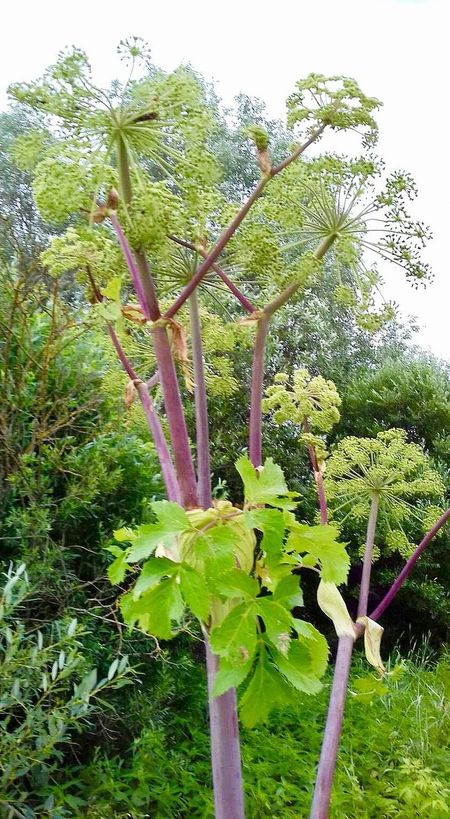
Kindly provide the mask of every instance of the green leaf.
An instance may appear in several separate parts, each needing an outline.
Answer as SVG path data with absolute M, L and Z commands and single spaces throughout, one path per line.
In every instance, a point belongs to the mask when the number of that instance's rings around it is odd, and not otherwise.
M 272 596 L 272 600 L 281 602 L 291 609 L 295 607 L 303 606 L 303 595 L 299 585 L 300 579 L 297 575 L 290 573 L 281 579 L 277 584 Z
M 296 523 L 289 534 L 286 546 L 287 550 L 294 550 L 300 554 L 306 554 L 315 558 L 316 563 L 320 563 L 322 579 L 326 582 L 334 583 L 338 585 L 346 581 L 350 565 L 350 560 L 343 544 L 338 542 L 339 530 L 335 527 L 328 525 L 322 525 L 312 526 Z
M 314 676 L 321 678 L 326 670 L 328 665 L 329 647 L 326 638 L 312 624 L 302 620 L 295 619 L 295 629 L 299 637 L 300 642 L 304 641 L 310 656 L 311 671 Z
M 113 545 L 108 547 L 108 551 L 116 555 L 116 559 L 108 566 L 107 571 L 108 578 L 113 585 L 116 585 L 122 583 L 125 577 L 127 571 L 131 571 L 127 563 L 128 549 L 123 550 Z
M 194 615 L 202 622 L 206 622 L 210 613 L 211 605 L 211 595 L 205 579 L 201 574 L 192 567 L 187 564 L 182 564 L 179 573 L 181 589 L 182 594 L 186 603 Z
M 285 530 L 285 524 L 283 512 L 277 509 L 256 509 L 245 513 L 245 520 L 247 527 L 259 530 L 264 534 L 260 546 L 261 550 L 266 554 L 266 560 L 268 567 L 275 565 L 280 561 L 283 549 L 283 542 Z
M 133 590 L 133 595 L 135 599 L 157 584 L 164 577 L 170 577 L 178 571 L 179 565 L 173 561 L 165 557 L 159 558 L 151 558 L 143 564 L 141 572 L 137 580 Z
M 220 625 L 211 631 L 210 640 L 211 648 L 214 653 L 226 658 L 230 663 L 237 666 L 245 664 L 250 661 L 256 651 L 256 601 L 246 601 L 232 609 Z
M 123 618 L 127 625 L 133 625 L 137 622 L 143 630 L 157 637 L 169 639 L 173 636 L 171 622 L 179 623 L 184 610 L 184 606 L 176 576 L 163 580 L 136 600 L 132 591 L 121 598 L 120 605 Z
M 254 673 L 244 694 L 241 699 L 239 708 L 241 719 L 245 726 L 252 728 L 258 723 L 266 720 L 272 708 L 279 703 L 288 703 L 292 698 L 292 689 L 283 677 L 270 663 L 265 651 L 261 649 Z
M 128 562 L 136 562 L 152 555 L 158 546 L 169 549 L 176 544 L 177 537 L 183 532 L 193 528 L 191 523 L 184 509 L 175 502 L 165 501 L 153 502 L 152 507 L 158 518 L 157 523 L 140 525 L 137 529 L 128 558 Z
M 259 592 L 259 583 L 240 569 L 235 568 L 225 574 L 215 582 L 215 587 L 221 596 L 232 598 L 245 596 L 243 597 L 254 599 Z
M 102 295 L 112 301 L 117 302 L 120 300 L 121 284 L 121 276 L 116 276 L 109 280 L 106 286 L 102 288 Z
M 136 535 L 134 531 L 127 527 L 121 527 L 123 528 L 113 531 L 114 537 L 118 542 L 124 542 L 131 541 L 135 539 Z M 112 547 L 108 547 L 108 551 L 112 551 Z
M 223 656 L 220 660 L 219 669 L 215 676 L 212 691 L 212 695 L 216 697 L 221 695 L 231 688 L 237 688 L 247 677 L 252 667 L 253 662 L 253 658 L 248 662 L 241 666 L 236 667 L 235 665 L 228 663 Z
M 289 645 L 289 635 L 294 624 L 294 620 L 291 614 L 281 603 L 274 601 L 272 597 L 265 597 L 257 599 L 257 612 L 263 619 L 267 635 L 271 642 L 275 645 L 282 651 L 284 647 Z
M 321 690 L 322 685 L 319 679 L 313 675 L 311 668 L 310 655 L 306 647 L 297 641 L 292 639 L 287 657 L 279 651 L 276 656 L 276 662 L 277 666 L 281 672 L 292 685 L 298 690 L 308 694 L 313 694 L 317 693 Z
M 253 505 L 266 504 L 285 509 L 294 509 L 298 504 L 289 499 L 296 497 L 296 493 L 289 492 L 281 468 L 270 458 L 266 459 L 264 466 L 256 470 L 247 456 L 242 456 L 236 463 L 236 468 L 240 475 L 244 485 L 244 491 L 246 502 Z

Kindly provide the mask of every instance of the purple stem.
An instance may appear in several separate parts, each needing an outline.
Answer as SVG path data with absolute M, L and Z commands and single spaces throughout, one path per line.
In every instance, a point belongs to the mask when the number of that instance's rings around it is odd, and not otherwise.
M 211 508 L 212 502 L 209 433 L 207 398 L 201 332 L 201 326 L 197 294 L 195 290 L 189 299 L 191 333 L 194 379 L 194 393 L 196 417 L 196 445 L 197 449 L 198 497 L 200 505 L 205 509 Z
M 373 548 L 375 536 L 376 524 L 378 515 L 379 497 L 375 493 L 372 497 L 369 517 L 367 529 L 366 543 L 364 553 L 363 567 L 360 588 L 357 616 L 359 617 L 367 615 L 368 602 L 372 565 Z
M 262 464 L 262 405 L 265 347 L 269 322 L 269 317 L 263 314 L 258 321 L 253 358 L 252 371 L 251 396 L 249 430 L 249 457 L 255 469 Z
M 167 492 L 168 499 L 181 505 L 181 496 L 180 489 L 165 437 L 146 384 L 141 381 L 136 384 L 136 388 L 140 398 L 144 412 L 151 430 L 161 467 L 163 477 Z
M 354 638 L 346 636 L 338 638 L 338 652 L 333 677 L 333 683 L 330 698 L 323 742 L 316 780 L 310 819 L 327 819 L 330 805 L 332 787 L 342 727 L 345 703 L 347 692 L 349 673 L 354 642 Z M 372 564 L 372 557 L 378 511 L 379 495 L 373 495 L 371 505 L 367 529 L 362 578 L 361 582 L 358 605 L 358 616 L 366 616 Z M 355 628 L 355 638 L 359 634 L 359 630 Z
M 240 752 L 239 729 L 237 714 L 236 692 L 234 688 L 227 691 L 219 697 L 212 697 L 212 689 L 219 666 L 218 658 L 211 652 L 207 635 L 205 636 L 207 674 L 208 683 L 211 749 L 215 810 L 215 819 L 244 819 L 244 807 Z
M 338 647 L 328 711 L 312 805 L 309 819 L 327 819 L 328 815 L 331 792 L 343 719 L 344 708 L 347 690 L 354 640 L 349 636 L 339 637 Z
M 231 281 L 227 275 L 217 264 L 214 264 L 210 267 L 215 271 L 248 313 L 253 313 L 256 309 L 243 293 L 239 290 L 235 284 Z M 180 239 L 173 235 L 168 236 L 174 243 L 191 250 L 199 254 L 204 258 L 207 258 L 207 253 L 205 249 L 188 241 Z
M 158 368 L 167 418 L 170 432 L 177 476 L 181 492 L 182 504 L 188 509 L 198 506 L 196 481 L 185 418 L 179 388 L 175 367 L 166 328 L 155 323 L 152 327 L 153 342 Z
M 119 358 L 125 371 L 134 384 L 139 395 L 141 402 L 153 439 L 160 464 L 164 482 L 167 491 L 168 499 L 180 503 L 180 490 L 171 457 L 159 419 L 156 413 L 146 384 L 140 380 L 136 372 L 127 359 L 114 328 L 108 323 L 108 331 Z
M 144 315 L 148 316 L 153 323 L 152 327 L 153 345 L 158 368 L 178 481 L 183 505 L 188 509 L 197 506 L 197 488 L 187 429 L 175 367 L 166 327 L 158 323 L 160 312 L 153 278 L 146 256 L 142 251 L 135 251 L 136 264 L 123 231 L 117 220 L 117 225 L 120 231 L 120 242 L 132 279 L 136 286 L 139 299 L 143 299 Z M 132 189 L 126 144 L 120 139 L 118 145 L 118 162 L 121 188 L 126 205 L 130 203 L 132 195 Z
M 122 228 L 115 212 L 110 212 L 110 219 L 123 253 L 141 308 L 145 317 L 150 321 L 150 314 L 146 296 L 143 285 L 130 248 Z
M 323 125 L 318 128 L 304 144 L 298 146 L 293 153 L 278 165 L 272 168 L 269 174 L 263 176 L 256 187 L 210 251 L 198 268 L 195 274 L 169 309 L 165 312 L 165 317 L 173 317 L 192 293 L 215 262 L 253 205 L 261 195 L 269 180 L 280 172 L 299 157 L 322 133 L 327 126 Z
M 438 520 L 425 536 L 421 542 L 416 548 L 414 552 L 411 556 L 385 596 L 371 614 L 370 618 L 374 620 L 378 620 L 392 601 L 411 572 L 416 562 L 440 529 L 443 527 L 450 518 L 450 507 L 444 513 Z

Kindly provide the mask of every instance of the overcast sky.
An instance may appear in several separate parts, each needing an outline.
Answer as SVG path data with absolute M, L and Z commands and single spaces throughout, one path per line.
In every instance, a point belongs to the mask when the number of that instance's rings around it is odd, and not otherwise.
M 402 272 L 391 268 L 385 277 L 384 293 L 399 303 L 403 313 L 417 315 L 421 324 L 420 343 L 450 360 L 449 325 L 449 269 L 447 248 L 450 177 L 448 151 L 449 61 L 450 0 L 339 0 L 276 0 L 264 6 L 261 0 L 229 0 L 220 4 L 205 0 L 127 0 L 121 4 L 115 0 L 76 0 L 72 3 L 50 0 L 18 0 L 3 6 L 0 39 L 0 108 L 6 108 L 6 88 L 10 82 L 31 80 L 41 73 L 63 47 L 74 44 L 88 51 L 97 81 L 106 83 L 121 70 L 115 51 L 120 39 L 137 34 L 149 42 L 155 62 L 168 70 L 182 61 L 189 61 L 196 69 L 217 82 L 219 93 L 228 104 L 239 91 L 264 98 L 270 114 L 283 116 L 285 99 L 292 90 L 296 79 L 314 71 L 326 74 L 344 74 L 354 77 L 368 95 L 376 96 L 385 103 L 379 118 L 380 130 L 379 152 L 390 167 L 411 171 L 420 189 L 415 214 L 430 225 L 435 236 L 426 253 L 434 270 L 434 283 L 416 293 L 402 281 Z

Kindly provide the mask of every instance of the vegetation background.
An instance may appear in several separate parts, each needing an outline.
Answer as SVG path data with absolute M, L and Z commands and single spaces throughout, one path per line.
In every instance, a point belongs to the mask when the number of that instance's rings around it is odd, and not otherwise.
M 40 255 L 57 231 L 42 223 L 33 202 L 30 175 L 18 160 L 15 141 L 35 124 L 20 109 L 0 115 L 0 328 L 0 432 L 1 562 L 4 575 L 0 625 L 0 810 L 5 817 L 210 817 L 212 805 L 202 643 L 181 635 L 167 645 L 121 627 L 114 592 L 106 576 L 113 529 L 150 520 L 152 500 L 163 497 L 162 479 L 138 406 L 126 407 L 123 397 L 125 383 L 103 331 L 84 320 L 80 288 L 75 276 L 68 273 L 54 284 Z M 355 666 L 333 803 L 333 817 L 443 817 L 449 814 L 448 700 L 450 667 L 443 647 L 448 639 L 449 532 L 445 530 L 424 556 L 385 617 L 384 652 L 391 654 L 389 683 L 379 684 L 361 660 Z M 334 380 L 343 399 L 342 420 L 334 430 L 332 444 L 349 435 L 372 437 L 390 427 L 405 429 L 409 440 L 422 445 L 450 489 L 450 367 L 414 345 L 415 326 L 395 316 L 378 328 L 365 326 L 335 294 L 327 281 L 308 302 L 300 327 L 290 306 L 276 319 L 269 351 L 269 375 L 301 366 Z M 249 817 L 301 817 L 307 814 L 324 719 L 328 686 L 319 697 L 300 697 L 295 708 L 275 714 L 266 726 L 243 733 L 245 783 Z M 254 122 L 266 128 L 280 155 L 287 139 L 282 123 L 267 119 L 263 102 L 240 95 L 233 112 L 224 112 L 212 86 L 201 78 L 218 126 L 213 147 L 225 170 L 221 188 L 232 198 L 240 198 L 257 182 L 257 169 L 241 131 Z M 213 393 L 210 418 L 215 452 L 215 491 L 217 496 L 239 493 L 234 467 L 236 456 L 245 446 L 246 397 L 232 373 L 248 385 L 250 350 L 234 341 L 221 352 L 221 369 L 229 362 L 228 387 Z M 266 444 L 302 500 L 303 519 L 315 522 L 315 493 L 306 459 L 289 424 L 266 428 Z M 381 557 L 374 569 L 374 605 L 402 566 L 400 554 Z M 344 533 L 356 565 L 363 536 L 359 525 L 347 523 Z M 318 616 L 311 591 L 305 587 L 307 616 L 334 641 L 327 622 Z M 353 613 L 360 574 L 354 565 L 346 600 Z M 37 679 L 49 675 L 45 696 L 36 697 Z

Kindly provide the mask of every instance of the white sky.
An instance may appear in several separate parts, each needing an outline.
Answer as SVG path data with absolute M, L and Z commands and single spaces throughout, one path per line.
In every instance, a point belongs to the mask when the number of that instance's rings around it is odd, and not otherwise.
M 50 0 L 17 0 L 3 5 L 0 38 L 0 108 L 6 107 L 6 88 L 10 82 L 30 80 L 38 76 L 64 46 L 74 44 L 88 51 L 97 81 L 106 83 L 121 70 L 114 50 L 120 39 L 137 34 L 149 42 L 155 62 L 167 70 L 186 60 L 206 76 L 217 80 L 219 93 L 228 104 L 239 91 L 265 99 L 270 115 L 283 115 L 285 98 L 292 90 L 296 79 L 314 71 L 326 74 L 345 74 L 356 78 L 365 93 L 380 98 L 385 104 L 378 118 L 380 126 L 379 152 L 389 167 L 411 171 L 419 187 L 419 198 L 414 214 L 430 225 L 435 235 L 426 252 L 436 279 L 426 290 L 414 291 L 403 282 L 402 272 L 392 268 L 387 272 L 384 293 L 399 303 L 403 314 L 417 314 L 421 325 L 420 342 L 437 354 L 450 359 L 450 346 L 448 338 L 450 281 L 447 249 L 450 172 L 448 140 L 450 63 L 448 56 L 450 21 L 450 0 L 302 0 L 273 0 L 264 8 L 263 0 L 228 0 L 220 3 L 209 0 L 167 0 L 163 2 L 132 0 L 76 0 L 72 3 Z

